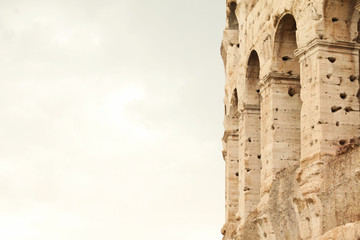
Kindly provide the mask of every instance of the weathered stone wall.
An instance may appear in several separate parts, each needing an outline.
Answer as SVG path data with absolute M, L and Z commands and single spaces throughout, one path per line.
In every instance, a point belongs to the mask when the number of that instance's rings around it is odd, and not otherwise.
M 226 74 L 225 95 L 224 101 L 225 109 L 223 147 L 223 154 L 226 165 L 226 218 L 222 231 L 225 240 L 236 239 L 254 240 L 259 239 L 360 239 L 360 150 L 356 148 L 360 134 L 359 98 L 360 0 L 227 0 L 227 19 L 221 49 Z

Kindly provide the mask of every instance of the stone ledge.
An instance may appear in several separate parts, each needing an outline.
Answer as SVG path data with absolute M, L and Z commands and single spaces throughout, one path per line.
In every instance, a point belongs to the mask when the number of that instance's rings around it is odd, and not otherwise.
M 307 46 L 307 47 L 300 48 L 295 50 L 294 55 L 295 53 L 295 57 L 305 54 L 314 48 L 318 46 L 323 47 L 339 49 L 346 49 L 359 50 L 360 48 L 360 44 L 356 43 L 357 42 L 338 41 L 334 42 L 320 39 L 314 39 L 314 40 L 310 42 Z
M 294 84 L 298 85 L 300 80 L 300 75 L 296 74 L 292 74 L 275 72 L 272 72 L 268 74 L 259 82 L 258 86 L 262 89 L 267 86 L 271 83 L 271 80 L 275 80 L 282 81 L 280 80 L 287 81 L 293 81 L 294 83 Z
M 225 143 L 227 142 L 229 137 L 239 138 L 237 137 L 239 137 L 238 130 L 239 129 L 235 130 L 224 131 L 224 134 L 222 139 Z

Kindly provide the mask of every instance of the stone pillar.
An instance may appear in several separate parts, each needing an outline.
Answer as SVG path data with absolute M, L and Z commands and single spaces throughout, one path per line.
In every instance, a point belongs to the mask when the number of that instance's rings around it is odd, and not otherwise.
M 226 171 L 225 175 L 226 179 L 225 194 L 225 223 L 221 231 L 225 240 L 232 240 L 235 236 L 237 224 L 236 218 L 236 214 L 238 210 L 239 192 L 239 181 L 238 177 L 239 165 L 239 158 L 238 154 L 239 148 L 238 134 L 239 130 L 238 111 L 237 106 L 233 106 L 233 103 L 229 103 L 229 99 L 225 98 L 225 102 L 226 108 L 229 113 L 225 114 L 224 125 L 225 131 L 223 139 L 223 156 L 225 161 L 226 167 L 225 166 Z M 226 78 L 226 91 L 234 90 L 238 75 L 238 69 L 234 66 L 237 66 L 239 61 L 238 50 L 238 37 L 239 31 L 236 29 L 226 29 L 223 33 L 224 35 L 221 48 L 221 54 L 224 62 Z M 231 91 L 227 94 L 232 94 Z
M 305 49 L 299 49 L 296 53 L 300 58 L 301 84 L 301 98 L 303 102 L 301 114 L 301 156 L 300 167 L 297 178 L 299 184 L 302 197 L 302 201 L 298 201 L 298 209 L 303 209 L 303 206 L 308 206 L 304 209 L 309 209 L 306 219 L 300 226 L 300 232 L 301 236 L 311 236 L 312 239 L 316 239 L 323 234 L 323 204 L 318 196 L 323 186 L 326 173 L 325 163 L 331 155 L 336 155 L 339 149 L 354 142 L 354 139 L 360 135 L 359 127 L 360 123 L 359 118 L 359 100 L 357 96 L 359 89 L 359 83 L 358 79 L 359 69 L 359 49 L 358 44 L 351 42 L 330 42 L 323 40 L 316 39 Z
M 315 40 L 309 45 L 307 49 L 298 50 L 296 55 L 300 56 L 301 76 L 301 83 L 302 89 L 301 98 L 303 102 L 303 106 L 301 114 L 301 139 L 302 143 L 301 162 L 302 166 L 308 166 L 317 156 L 327 154 L 334 155 L 339 147 L 349 143 L 354 137 L 359 136 L 359 100 L 357 96 L 359 88 L 358 76 L 359 72 L 359 48 L 357 44 L 352 42 L 340 42 L 334 43 L 321 40 Z
M 240 152 L 239 173 L 239 194 L 240 192 L 238 219 L 240 217 L 240 224 L 244 221 L 251 211 L 253 211 L 257 206 L 260 200 L 260 177 L 261 159 L 260 136 L 260 110 L 258 105 L 252 105 L 248 104 L 243 106 L 241 111 L 239 124 L 240 128 L 239 133 Z
M 261 157 L 262 161 L 261 180 L 261 196 L 269 191 L 276 173 L 284 169 L 299 163 L 300 157 L 300 112 L 301 108 L 300 91 L 300 83 L 298 75 L 271 73 L 264 78 L 260 83 L 262 99 L 261 104 Z
M 226 182 L 225 192 L 226 204 L 225 208 L 226 212 L 225 219 L 225 224 L 223 230 L 222 230 L 225 237 L 224 239 L 230 239 L 235 234 L 237 223 L 236 214 L 238 210 L 239 192 L 239 178 L 238 180 L 239 172 L 239 158 L 238 154 L 239 150 L 239 140 L 238 129 L 234 130 L 225 131 L 223 139 L 225 146 L 224 157 L 226 164 L 226 174 L 225 172 Z

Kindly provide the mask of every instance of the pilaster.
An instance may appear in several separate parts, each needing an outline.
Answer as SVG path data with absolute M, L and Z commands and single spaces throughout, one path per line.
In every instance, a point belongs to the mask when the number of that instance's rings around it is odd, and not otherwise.
M 302 85 L 301 97 L 303 104 L 301 115 L 301 163 L 303 167 L 312 163 L 316 156 L 327 155 L 335 155 L 338 148 L 351 142 L 353 138 L 359 135 L 359 100 L 357 96 L 359 88 L 358 73 L 359 75 L 359 45 L 353 42 L 331 42 L 317 39 L 312 42 L 306 49 L 300 49 L 295 52 L 300 57 L 301 79 L 301 87 Z
M 261 107 L 261 158 L 262 162 L 261 179 L 261 196 L 269 191 L 273 180 L 277 172 L 299 163 L 300 157 L 300 110 L 301 108 L 299 75 L 284 74 L 276 73 L 269 73 L 260 83 L 260 92 L 262 96 Z
M 225 189 L 226 193 L 226 204 L 225 227 L 225 231 L 228 236 L 235 234 L 237 220 L 236 219 L 236 214 L 238 210 L 239 192 L 239 178 L 238 180 L 239 172 L 238 173 L 239 165 L 239 158 L 238 154 L 239 150 L 239 138 L 238 129 L 233 130 L 229 130 L 224 133 L 223 141 L 226 147 L 225 154 L 226 171 L 225 175 L 226 179 L 226 185 Z
M 259 105 L 243 104 L 240 111 L 240 115 L 239 124 L 240 128 L 239 135 L 239 161 L 239 192 L 240 196 L 239 201 L 239 211 L 237 215 L 240 223 L 244 221 L 251 211 L 253 211 L 257 206 L 260 200 L 260 184 L 261 186 L 260 177 L 261 159 L 260 136 L 260 110 Z
M 306 48 L 300 49 L 295 52 L 300 57 L 301 83 L 302 88 L 301 97 L 303 104 L 301 115 L 301 156 L 300 167 L 297 178 L 302 199 L 300 206 L 305 204 L 310 211 L 307 215 L 307 219 L 312 223 L 308 226 L 306 225 L 300 225 L 300 233 L 307 235 L 311 233 L 312 238 L 316 239 L 323 234 L 324 211 L 323 206 L 324 202 L 320 200 L 319 196 L 325 184 L 324 180 L 328 170 L 325 167 L 328 160 L 331 159 L 329 156 L 337 155 L 337 150 L 346 145 L 353 143 L 355 138 L 359 136 L 359 100 L 357 96 L 359 89 L 359 83 L 358 79 L 359 69 L 359 45 L 353 42 L 332 42 L 316 39 Z

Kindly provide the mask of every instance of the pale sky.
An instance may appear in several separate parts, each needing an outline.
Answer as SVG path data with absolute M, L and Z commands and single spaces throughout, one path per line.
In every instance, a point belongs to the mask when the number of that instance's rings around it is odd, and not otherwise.
M 224 162 L 221 155 L 224 83 L 224 72 L 219 50 L 225 21 L 225 0 L 29 0 L 0 0 L 0 75 L 1 79 L 0 98 L 0 240 L 7 240 L 182 240 L 221 240 L 220 230 L 224 221 Z

